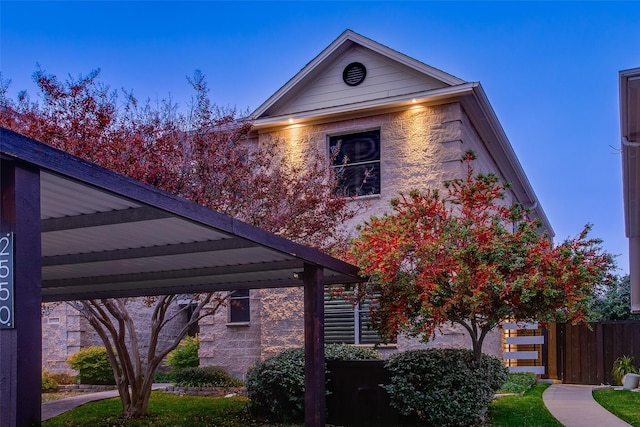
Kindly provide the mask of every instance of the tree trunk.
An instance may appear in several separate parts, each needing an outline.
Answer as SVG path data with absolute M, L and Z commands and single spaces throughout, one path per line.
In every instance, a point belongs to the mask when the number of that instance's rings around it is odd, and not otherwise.
M 469 323 L 462 321 L 456 321 L 453 323 L 457 323 L 463 326 L 468 332 L 472 342 L 472 348 L 474 356 L 474 360 L 478 363 L 480 363 L 482 359 L 482 348 L 484 340 L 487 334 L 491 329 L 481 328 L 479 331 L 477 324 L 474 320 L 469 321 Z
M 147 415 L 147 410 L 149 399 L 148 397 L 145 399 L 133 399 L 130 403 L 127 408 L 123 408 L 123 412 L 124 418 L 139 418 L 143 417 Z
M 142 363 L 138 339 L 133 321 L 128 312 L 125 299 L 109 299 L 67 302 L 82 314 L 96 331 L 104 343 L 116 382 L 122 405 L 124 418 L 140 418 L 146 415 L 151 394 L 153 378 L 158 367 L 166 355 L 179 344 L 181 339 L 186 335 L 191 325 L 196 324 L 202 317 L 214 315 L 220 307 L 224 306 L 226 298 L 214 293 L 208 293 L 202 295 L 187 322 L 177 333 L 173 341 L 163 349 L 158 350 L 158 337 L 166 324 L 178 315 L 175 313 L 167 318 L 167 310 L 175 300 L 175 294 L 157 297 L 152 318 L 151 339 L 150 339 L 146 363 Z

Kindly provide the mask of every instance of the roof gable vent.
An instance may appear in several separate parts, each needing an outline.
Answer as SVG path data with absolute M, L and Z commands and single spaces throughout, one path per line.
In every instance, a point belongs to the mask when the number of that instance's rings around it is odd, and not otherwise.
M 363 82 L 366 76 L 366 69 L 364 65 L 358 62 L 353 62 L 346 66 L 343 72 L 343 80 L 347 85 L 352 86 L 356 86 Z

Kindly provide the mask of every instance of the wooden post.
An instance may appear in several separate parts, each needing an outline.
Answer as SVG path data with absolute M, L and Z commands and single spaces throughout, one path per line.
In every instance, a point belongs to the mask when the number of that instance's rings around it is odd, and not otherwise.
M 305 346 L 305 427 L 325 427 L 325 383 L 324 338 L 324 303 L 323 268 L 305 263 L 303 278 L 304 290 L 304 324 Z
M 9 288 L 5 282 L 4 289 L 11 289 L 13 300 L 13 320 L 10 325 L 6 321 L 0 331 L 0 427 L 16 427 L 39 426 L 41 421 L 41 361 L 42 344 L 41 321 L 41 262 L 40 207 L 40 175 L 37 169 L 28 168 L 16 162 L 0 159 L 0 239 L 10 236 L 13 240 L 12 259 L 13 286 Z M 2 298 L 8 296 L 8 290 L 0 292 Z M 3 315 L 9 313 L 5 308 Z

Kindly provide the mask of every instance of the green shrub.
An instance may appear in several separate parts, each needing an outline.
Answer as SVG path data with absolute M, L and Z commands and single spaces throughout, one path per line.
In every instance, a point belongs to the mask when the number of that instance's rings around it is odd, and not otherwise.
M 357 346 L 345 344 L 327 344 L 325 347 L 325 360 L 356 360 L 379 359 L 380 357 L 378 352 L 374 348 Z
M 115 380 L 113 375 L 113 371 L 109 362 L 106 349 L 98 346 L 90 346 L 82 349 L 68 358 L 66 362 L 74 369 L 79 371 L 78 378 L 81 384 L 115 384 Z
M 525 372 L 519 373 L 510 373 L 507 382 L 500 387 L 500 391 L 507 393 L 513 393 L 522 394 L 532 387 L 536 383 L 537 379 L 535 373 Z
M 220 368 L 212 366 L 207 366 L 205 367 L 190 367 L 179 370 L 175 372 L 175 382 L 177 386 L 186 387 L 240 387 L 244 385 L 242 381 L 231 376 L 226 372 Z
M 199 340 L 197 336 L 194 337 L 188 336 L 181 340 L 180 344 L 172 351 L 167 355 L 166 363 L 171 367 L 174 372 L 186 368 L 199 366 L 199 358 L 198 354 L 199 346 Z
M 290 348 L 277 355 L 257 364 L 248 371 L 246 383 L 248 397 L 251 399 L 253 407 L 259 414 L 278 420 L 289 421 L 300 421 L 304 415 L 304 348 Z M 355 360 L 378 359 L 379 355 L 374 349 L 343 344 L 327 344 L 324 351 L 326 360 Z
M 53 377 L 47 370 L 43 370 L 42 375 L 41 391 L 44 392 L 48 392 L 57 391 L 58 389 L 58 383 Z
M 611 374 L 615 384 L 622 385 L 623 380 L 624 376 L 628 373 L 632 373 L 637 374 L 638 370 L 633 364 L 633 356 L 619 356 L 614 362 Z
M 75 376 L 68 373 L 52 373 L 50 374 L 53 379 L 60 385 L 67 385 L 74 384 L 76 380 Z
M 175 381 L 175 372 L 155 372 L 154 377 L 154 382 L 157 383 L 174 383 Z
M 481 362 L 475 362 L 472 350 L 463 349 L 429 349 L 409 351 L 392 356 L 385 365 L 391 374 L 391 384 L 385 387 L 390 394 L 391 404 L 404 415 L 417 417 L 425 423 L 444 427 L 465 426 L 480 424 L 484 412 L 493 398 L 495 392 L 507 381 L 508 372 L 499 359 L 483 354 Z

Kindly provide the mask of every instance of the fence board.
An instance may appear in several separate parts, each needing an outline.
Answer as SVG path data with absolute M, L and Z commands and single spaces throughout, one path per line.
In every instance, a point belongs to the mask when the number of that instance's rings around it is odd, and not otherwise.
M 584 325 L 575 325 L 566 324 L 560 326 L 558 361 L 558 365 L 561 369 L 560 377 L 565 383 L 576 384 L 611 384 L 611 371 L 614 361 L 622 355 L 633 356 L 636 366 L 640 365 L 640 321 L 620 321 L 618 322 L 594 322 L 589 324 L 591 329 Z

